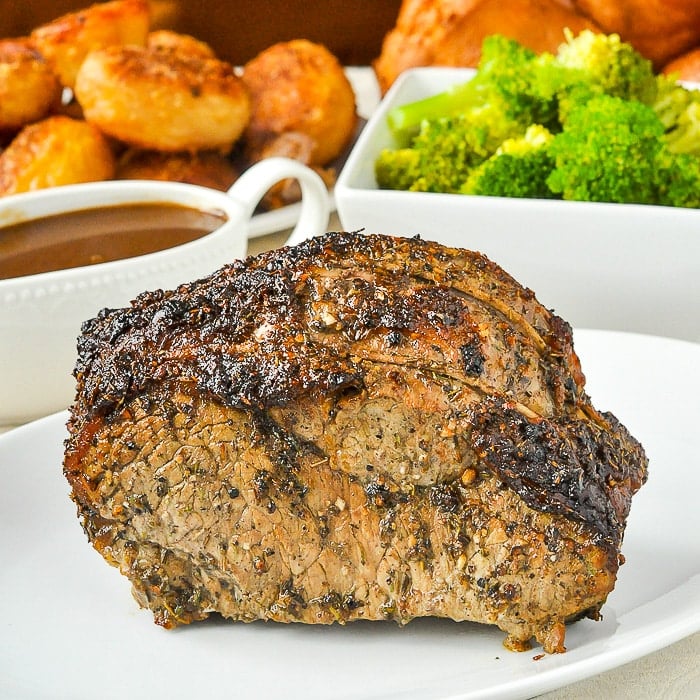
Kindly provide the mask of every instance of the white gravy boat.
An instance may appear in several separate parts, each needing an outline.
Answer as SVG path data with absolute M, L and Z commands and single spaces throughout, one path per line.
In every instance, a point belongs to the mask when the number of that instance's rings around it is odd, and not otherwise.
M 302 193 L 299 217 L 289 241 L 297 241 L 325 232 L 330 212 L 330 197 L 325 184 L 315 172 L 296 161 L 284 158 L 269 158 L 247 169 L 227 192 L 187 184 L 157 181 L 112 181 L 64 186 L 0 198 L 0 237 L 3 227 L 16 223 L 62 213 L 105 206 L 147 203 L 170 203 L 207 211 L 223 212 L 227 220 L 212 232 L 196 240 L 156 252 L 115 261 L 0 280 L 0 425 L 18 424 L 66 408 L 74 399 L 75 383 L 72 373 L 76 358 L 76 342 L 83 321 L 93 317 L 104 307 L 123 307 L 144 290 L 169 289 L 207 275 L 227 263 L 246 255 L 250 220 L 260 200 L 270 187 L 283 179 L 292 178 L 299 180 Z

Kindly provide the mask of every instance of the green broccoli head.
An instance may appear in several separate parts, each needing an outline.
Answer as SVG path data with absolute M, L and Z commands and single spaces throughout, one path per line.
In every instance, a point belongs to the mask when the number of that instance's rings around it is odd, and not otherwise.
M 700 208 L 700 159 L 692 154 L 680 153 L 673 153 L 664 147 L 658 155 L 657 162 L 658 204 L 677 207 Z
M 475 76 L 470 80 L 438 94 L 407 104 L 394 107 L 387 115 L 388 125 L 397 143 L 405 147 L 415 137 L 424 121 L 433 121 L 442 117 L 472 116 L 486 110 L 494 115 L 499 111 L 504 113 L 497 118 L 520 122 L 523 129 L 532 123 L 547 123 L 556 118 L 556 104 L 553 100 L 553 92 L 544 81 L 542 93 L 538 85 L 534 85 L 534 77 L 552 61 L 553 57 L 546 55 L 539 56 L 517 42 L 499 35 L 494 35 L 484 39 L 481 60 Z
M 375 175 L 379 187 L 417 191 L 452 193 L 459 192 L 472 169 L 493 154 L 505 139 L 522 133 L 523 129 L 518 123 L 507 118 L 501 108 L 491 104 L 461 115 L 423 122 L 419 132 L 410 143 L 409 147 L 385 151 L 381 153 L 375 164 Z
M 375 162 L 375 178 L 379 188 L 386 189 L 409 190 L 419 176 L 419 153 L 411 148 L 402 148 L 400 149 L 383 149 Z
M 664 139 L 669 149 L 675 153 L 688 153 L 700 157 L 700 90 L 690 90 L 679 84 L 674 79 L 667 76 L 660 75 L 657 79 L 658 89 L 657 96 L 652 106 L 666 128 Z
M 569 83 L 574 86 L 588 85 L 591 92 L 606 94 L 628 100 L 636 100 L 649 105 L 656 99 L 657 83 L 651 62 L 634 49 L 630 44 L 622 42 L 618 34 L 599 34 L 586 29 L 575 37 L 567 31 L 567 40 L 559 47 L 555 59 L 557 65 L 572 71 Z
M 376 165 L 379 186 L 433 192 L 463 192 L 509 196 L 558 197 L 587 201 L 634 202 L 698 207 L 697 169 L 700 158 L 700 91 L 689 91 L 670 78 L 654 75 L 650 62 L 616 36 L 585 31 L 575 37 L 570 33 L 556 54 L 537 54 L 515 41 L 496 35 L 484 40 L 480 65 L 472 80 L 433 97 L 393 109 L 388 120 L 399 148 L 396 152 L 383 154 Z M 547 133 L 547 144 L 532 142 Z
M 488 108 L 476 114 L 425 122 L 411 147 L 419 154 L 419 176 L 410 189 L 421 191 L 454 193 L 460 191 L 471 169 L 493 154 L 504 139 L 520 131 L 520 126 L 503 118 L 501 111 L 493 115 Z
M 664 127 L 652 108 L 637 101 L 630 101 L 607 95 L 600 95 L 572 109 L 564 125 L 563 131 L 555 136 L 548 149 L 556 165 L 546 181 L 551 190 L 570 200 L 630 203 L 655 203 L 657 198 L 656 189 L 656 159 L 663 146 Z
M 514 40 L 500 35 L 492 35 L 484 39 L 481 58 L 475 80 L 483 86 L 481 90 L 488 90 L 500 100 L 509 118 L 519 122 L 525 127 L 534 123 L 553 125 L 557 120 L 557 109 L 556 94 L 560 79 L 560 69 L 554 65 L 554 57 L 547 53 L 537 54 Z
M 506 139 L 493 156 L 472 170 L 462 190 L 466 194 L 494 196 L 538 198 L 553 198 L 557 196 L 548 188 L 547 179 L 554 166 L 554 162 L 548 151 L 548 147 L 553 138 L 552 134 L 545 128 L 540 125 L 534 125 L 528 128 L 524 136 L 518 138 Z

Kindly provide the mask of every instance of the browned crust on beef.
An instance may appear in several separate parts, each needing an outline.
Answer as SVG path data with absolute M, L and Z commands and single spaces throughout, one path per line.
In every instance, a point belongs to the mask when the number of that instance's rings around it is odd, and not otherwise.
M 569 327 L 496 265 L 479 254 L 419 240 L 346 233 L 335 233 L 227 266 L 210 277 L 170 291 L 142 294 L 129 309 L 106 310 L 83 326 L 76 372 L 78 391 L 69 426 L 65 467 L 85 528 L 96 547 L 131 579 L 138 599 L 166 626 L 198 619 L 216 611 L 233 618 L 317 622 L 391 618 L 403 622 L 419 615 L 436 615 L 498 624 L 516 647 L 534 635 L 550 651 L 563 650 L 563 622 L 584 614 L 595 616 L 616 582 L 619 549 L 632 496 L 646 478 L 646 458 L 640 445 L 612 415 L 599 413 L 590 404 Z

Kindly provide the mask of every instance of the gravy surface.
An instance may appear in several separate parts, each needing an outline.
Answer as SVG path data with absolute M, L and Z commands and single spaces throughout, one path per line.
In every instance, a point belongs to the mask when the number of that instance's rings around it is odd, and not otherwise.
M 223 212 L 213 212 L 167 203 L 147 203 L 110 206 L 79 210 L 12 224 L 0 228 L 0 279 L 5 279 L 129 258 L 173 247 L 204 236 L 222 225 L 228 219 Z

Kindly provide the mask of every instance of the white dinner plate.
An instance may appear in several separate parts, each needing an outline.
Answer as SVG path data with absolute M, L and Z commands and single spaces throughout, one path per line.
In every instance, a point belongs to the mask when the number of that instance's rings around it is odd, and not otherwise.
M 568 627 L 566 654 L 540 657 L 541 648 L 519 654 L 502 648 L 503 632 L 484 626 L 440 620 L 417 620 L 402 628 L 388 622 L 359 622 L 336 627 L 207 621 L 168 632 L 154 625 L 150 611 L 140 610 L 129 594 L 129 584 L 90 547 L 79 525 L 61 469 L 65 413 L 54 415 L 0 436 L 0 697 L 41 699 L 206 698 L 368 699 L 373 698 L 411 699 L 524 698 L 594 675 L 668 645 L 700 629 L 700 544 L 697 499 L 700 488 L 697 431 L 700 415 L 700 344 L 608 331 L 577 331 L 575 338 L 591 396 L 598 409 L 613 411 L 644 444 L 650 459 L 650 479 L 634 499 L 623 549 L 627 561 L 603 611 L 603 622 L 583 620 Z
M 367 120 L 375 110 L 381 99 L 380 91 L 373 68 L 364 66 L 345 67 L 345 72 L 354 90 L 356 101 L 356 107 L 360 122 L 358 129 L 358 135 Z M 248 238 L 254 238 L 292 228 L 298 220 L 300 209 L 300 204 L 293 204 L 270 211 L 263 212 L 252 217 L 249 227 Z M 346 151 L 333 165 L 338 173 L 341 169 L 354 142 L 346 150 Z M 332 211 L 335 211 L 335 203 L 332 197 L 331 202 Z

